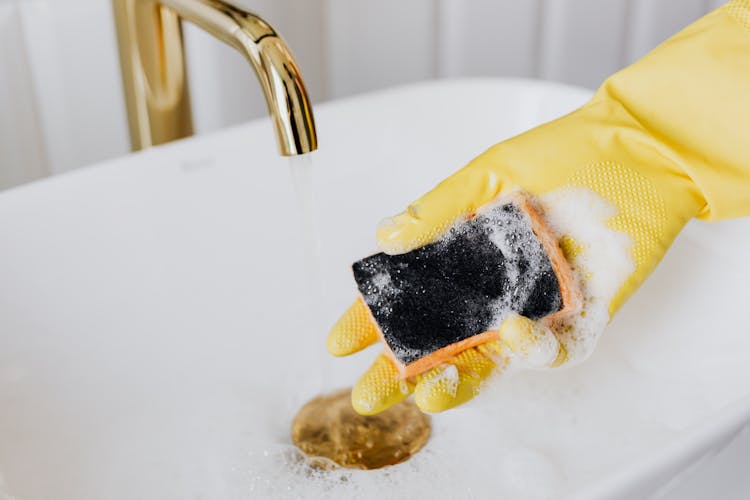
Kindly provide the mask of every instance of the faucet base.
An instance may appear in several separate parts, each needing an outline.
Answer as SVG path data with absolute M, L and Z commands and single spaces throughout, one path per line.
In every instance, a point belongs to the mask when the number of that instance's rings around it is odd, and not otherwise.
M 191 136 L 193 129 L 182 32 L 179 16 L 172 10 L 153 0 L 114 0 L 113 7 L 116 23 L 124 92 L 126 103 L 132 149 L 137 150 Z

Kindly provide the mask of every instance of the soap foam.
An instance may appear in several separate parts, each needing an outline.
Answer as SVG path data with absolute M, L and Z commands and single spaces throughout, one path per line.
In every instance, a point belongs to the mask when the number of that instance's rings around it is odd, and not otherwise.
M 610 319 L 609 304 L 628 277 L 636 269 L 631 254 L 633 241 L 627 234 L 616 231 L 607 226 L 607 221 L 617 214 L 616 208 L 590 190 L 582 188 L 568 188 L 555 191 L 539 198 L 544 210 L 545 218 L 551 229 L 560 237 L 570 238 L 582 249 L 571 260 L 571 264 L 578 278 L 583 295 L 583 305 L 579 313 L 568 317 L 552 326 L 567 349 L 569 362 L 575 363 L 583 361 L 591 354 Z
M 639 394 L 628 394 L 619 373 L 628 367 L 614 359 L 602 365 L 601 358 L 594 369 L 599 375 L 592 379 L 587 364 L 551 373 L 514 370 L 495 379 L 473 403 L 433 418 L 433 436 L 424 450 L 404 464 L 376 471 L 316 471 L 292 448 L 281 447 L 249 477 L 249 490 L 262 497 L 277 494 L 282 483 L 290 497 L 311 495 L 312 487 L 317 495 L 334 498 L 426 497 L 438 492 L 441 497 L 507 498 L 530 500 L 561 497 L 575 486 L 593 479 L 602 466 L 618 463 L 648 446 L 667 441 L 674 432 L 666 425 L 650 422 L 641 424 L 641 440 L 612 430 L 630 423 L 629 405 L 639 400 Z M 582 284 L 584 299 L 581 313 L 552 326 L 563 331 L 561 339 L 574 363 L 589 357 L 609 320 L 608 304 L 633 268 L 630 238 L 607 227 L 606 221 L 615 214 L 615 208 L 589 190 L 564 189 L 538 199 L 552 232 L 573 238 L 582 249 L 571 263 Z M 491 240 L 508 256 L 508 276 L 515 276 L 513 300 L 522 300 L 527 292 L 516 273 L 521 247 L 536 248 L 534 259 L 547 258 L 538 240 L 519 239 L 527 220 L 492 219 L 493 203 L 477 215 L 486 218 L 482 226 L 492 234 Z M 538 358 L 546 365 L 556 356 L 550 342 L 540 342 L 538 357 L 529 352 L 527 361 Z M 432 383 L 458 384 L 458 371 L 449 365 Z M 497 327 L 511 311 L 510 300 L 496 305 Z M 536 324 L 540 339 L 555 340 L 543 319 Z M 460 224 L 450 230 L 454 233 L 466 230 Z M 604 407 L 600 400 L 609 399 L 620 396 Z M 389 281 L 384 278 L 379 285 L 385 290 Z M 474 457 L 493 457 L 477 461 Z
M 489 329 L 498 329 L 505 318 L 514 311 L 518 312 L 523 308 L 522 304 L 527 304 L 540 276 L 544 272 L 550 272 L 550 261 L 541 243 L 530 230 L 530 221 L 528 215 L 521 211 L 515 211 L 512 218 L 494 208 L 498 206 L 513 201 L 508 197 L 502 197 L 495 202 L 486 205 L 479 210 L 477 216 L 482 221 L 481 229 L 489 234 L 489 239 L 502 253 L 506 258 L 504 265 L 509 292 L 504 298 L 497 301 L 494 314 L 495 318 Z M 520 270 L 527 267 L 530 271 L 523 274 Z
M 423 383 L 427 385 L 427 392 L 429 392 L 433 387 L 442 386 L 444 392 L 449 393 L 453 398 L 456 394 L 458 389 L 459 379 L 459 374 L 456 365 L 443 365 L 440 372 L 426 380 Z
M 525 350 L 523 356 L 511 356 L 522 367 L 542 367 L 555 358 L 556 352 L 554 337 L 545 334 L 549 325 L 567 351 L 567 363 L 578 363 L 590 356 L 609 321 L 609 304 L 622 285 L 635 268 L 631 253 L 633 241 L 627 234 L 612 230 L 606 222 L 617 214 L 617 208 L 590 190 L 583 188 L 565 188 L 548 193 L 537 200 L 542 209 L 547 226 L 559 239 L 566 237 L 573 241 L 581 250 L 569 261 L 583 296 L 582 308 L 577 313 L 552 322 L 543 318 L 537 322 L 539 345 Z M 512 195 L 503 197 L 482 207 L 477 214 L 480 225 L 469 228 L 466 224 L 458 223 L 448 231 L 441 241 L 448 241 L 457 235 L 470 231 L 485 231 L 496 246 L 507 257 L 504 263 L 509 292 L 495 304 L 491 329 L 497 329 L 507 317 L 528 300 L 535 280 L 534 273 L 522 276 L 520 270 L 525 263 L 532 270 L 544 269 L 548 258 L 541 244 L 528 229 L 529 225 L 528 216 L 518 211 L 513 218 L 499 212 L 496 208 L 514 199 Z M 553 346 L 555 353 L 549 355 Z

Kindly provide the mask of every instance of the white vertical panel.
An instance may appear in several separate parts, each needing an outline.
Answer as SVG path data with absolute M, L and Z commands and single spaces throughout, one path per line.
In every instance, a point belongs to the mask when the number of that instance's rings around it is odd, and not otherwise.
M 436 76 L 436 3 L 431 0 L 410 0 L 406 2 L 399 0 L 327 0 L 327 21 L 329 61 L 330 93 L 334 96 L 342 96 Z
M 23 14 L 23 27 L 29 50 L 29 62 L 33 80 L 33 87 L 40 99 L 43 133 L 47 141 L 50 167 L 53 172 L 59 172 L 128 152 L 127 128 L 111 6 L 111 2 L 100 0 L 35 0 L 20 3 Z
M 47 173 L 44 143 L 40 139 L 41 129 L 36 100 L 33 92 L 32 77 L 29 68 L 21 25 L 20 9 L 17 5 L 0 3 L 0 189 L 8 187 L 40 177 Z
M 34 93 L 36 109 L 41 121 L 36 141 L 47 151 L 46 166 L 49 174 L 59 172 L 81 165 L 74 153 L 67 127 L 71 119 L 62 77 L 63 65 L 57 56 L 58 50 L 55 45 L 56 35 L 53 17 L 45 1 L 34 0 L 20 4 L 19 27 L 23 33 L 25 42 L 27 63 L 30 67 L 29 91 Z
M 511 1 L 483 0 L 440 0 L 438 25 L 439 29 L 439 72 L 441 76 L 493 75 L 510 76 L 533 76 L 536 69 L 535 61 L 537 52 L 539 4 L 539 0 Z
M 541 48 L 539 74 L 542 78 L 556 80 L 596 88 L 606 77 L 620 68 L 623 64 L 625 27 L 627 21 L 626 0 L 544 0 L 543 5 L 543 17 L 541 25 Z
M 665 40 L 702 16 L 706 11 L 706 0 L 631 0 L 629 24 L 627 38 L 626 58 L 629 64 L 642 57 L 653 48 Z
M 328 90 L 326 76 L 328 67 L 326 34 L 325 30 L 326 24 L 325 0 L 264 0 L 265 6 L 261 12 L 267 13 L 269 19 L 274 25 L 290 47 L 302 71 L 308 91 L 314 101 L 328 99 Z M 258 0 L 245 0 L 253 9 Z
M 260 116 L 267 115 L 266 104 L 259 85 L 251 67 L 239 53 L 189 23 L 185 23 L 186 48 L 196 133 L 203 133 Z M 325 97 L 324 73 L 325 73 L 322 0 L 242 0 L 234 3 L 250 9 L 263 17 L 279 32 L 291 49 L 302 71 L 308 91 L 314 101 Z

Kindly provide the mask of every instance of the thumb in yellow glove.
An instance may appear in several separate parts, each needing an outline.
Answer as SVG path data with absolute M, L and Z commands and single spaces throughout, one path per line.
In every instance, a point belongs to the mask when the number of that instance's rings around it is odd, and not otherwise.
M 425 411 L 438 412 L 470 400 L 492 372 L 513 362 L 522 366 L 551 367 L 588 357 L 607 321 L 653 270 L 685 223 L 693 217 L 714 220 L 750 214 L 750 152 L 744 136 L 750 122 L 750 0 L 735 0 L 682 31 L 637 63 L 608 79 L 589 103 L 569 115 L 494 146 L 413 204 L 403 213 L 385 221 L 376 232 L 379 246 L 387 253 L 406 252 L 436 240 L 454 224 L 490 201 L 518 188 L 537 196 L 549 224 L 561 237 L 563 248 L 581 280 L 586 302 L 582 313 L 555 323 L 535 322 L 516 315 L 505 319 L 498 332 L 499 340 L 463 351 L 451 361 L 407 381 L 383 354 L 353 387 L 352 402 L 358 413 L 371 414 L 384 410 L 414 392 L 415 402 Z M 362 300 L 358 300 L 330 331 L 327 346 L 334 355 L 350 355 L 378 341 L 378 333 Z

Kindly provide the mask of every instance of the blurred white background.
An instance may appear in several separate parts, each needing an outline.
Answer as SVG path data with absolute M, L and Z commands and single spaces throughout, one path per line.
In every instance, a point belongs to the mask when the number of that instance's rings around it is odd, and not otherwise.
M 606 76 L 644 54 L 668 36 L 720 4 L 720 0 L 380 0 L 238 0 L 267 18 L 288 41 L 300 64 L 312 97 L 317 102 L 425 79 L 470 76 L 513 76 L 549 79 L 595 88 Z M 126 153 L 129 149 L 110 0 L 0 0 L 0 189 Z M 265 106 L 250 67 L 231 49 L 188 25 L 187 29 L 188 59 L 196 129 L 201 134 L 265 114 Z

